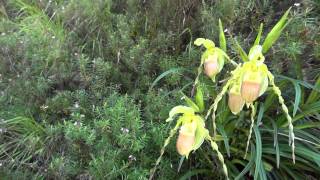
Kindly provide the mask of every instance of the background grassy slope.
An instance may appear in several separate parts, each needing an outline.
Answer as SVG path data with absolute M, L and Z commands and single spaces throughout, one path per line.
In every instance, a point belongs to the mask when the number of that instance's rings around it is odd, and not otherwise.
M 218 19 L 221 18 L 228 32 L 227 39 L 232 42 L 230 34 L 247 50 L 253 42 L 260 23 L 265 23 L 265 35 L 279 18 L 296 1 L 248 0 L 221 0 L 217 1 L 185 0 L 170 1 L 166 0 L 120 0 L 116 1 L 106 0 L 58 0 L 54 1 L 42 0 L 11 0 L 0 2 L 0 98 L 1 138 L 0 155 L 1 171 L 8 179 L 25 177 L 57 179 L 146 179 L 158 155 L 163 142 L 169 131 L 170 125 L 164 123 L 170 109 L 181 102 L 179 89 L 189 94 L 191 90 L 190 82 L 194 79 L 201 52 L 192 45 L 193 40 L 198 37 L 210 38 L 217 42 L 218 34 Z M 225 135 L 225 140 L 219 144 L 226 158 L 231 177 L 243 174 L 245 178 L 259 170 L 259 178 L 291 178 L 319 177 L 320 169 L 319 145 L 320 79 L 320 38 L 319 34 L 320 2 L 316 0 L 301 1 L 291 12 L 292 20 L 280 39 L 266 56 L 266 62 L 274 73 L 285 75 L 276 77 L 291 111 L 298 110 L 294 117 L 297 136 L 301 139 L 297 144 L 297 164 L 293 166 L 290 157 L 290 150 L 287 144 L 285 117 L 281 114 L 273 94 L 267 93 L 260 116 L 263 123 L 252 140 L 251 153 L 248 159 L 242 159 L 249 123 L 248 115 L 245 111 L 238 118 L 225 111 L 223 103 L 218 113 L 222 125 L 219 129 L 220 133 Z M 172 142 L 157 172 L 157 179 L 173 179 L 197 176 L 206 179 L 223 177 L 219 163 L 208 146 L 204 146 L 188 160 L 184 162 L 178 173 L 179 157 Z M 206 101 L 211 102 L 210 96 L 217 91 L 216 86 L 207 86 Z M 232 44 L 228 44 L 229 54 L 237 60 L 237 55 Z M 263 159 L 262 164 L 256 164 L 255 159 Z M 164 78 L 154 81 L 160 74 Z M 203 81 L 211 82 L 203 76 Z M 231 152 L 229 159 L 227 153 Z

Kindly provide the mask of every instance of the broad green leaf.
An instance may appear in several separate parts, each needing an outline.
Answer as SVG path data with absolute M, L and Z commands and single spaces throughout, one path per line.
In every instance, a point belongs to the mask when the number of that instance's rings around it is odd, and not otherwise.
M 220 45 L 219 43 L 221 49 L 222 49 L 225 53 L 227 49 L 226 45 L 226 41 L 224 32 L 222 24 L 220 18 L 219 21 L 219 41 Z
M 255 46 L 260 44 L 261 35 L 263 30 L 263 23 L 261 23 L 259 29 L 258 34 L 255 40 L 254 45 Z
M 263 53 L 266 53 L 279 37 L 281 34 L 281 33 L 288 23 L 287 18 L 291 9 L 290 7 L 281 18 L 278 22 L 272 29 L 268 34 L 263 44 Z

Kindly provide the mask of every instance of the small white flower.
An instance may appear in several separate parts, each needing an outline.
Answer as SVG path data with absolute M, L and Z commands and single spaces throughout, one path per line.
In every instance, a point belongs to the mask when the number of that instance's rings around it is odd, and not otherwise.
M 132 155 L 129 155 L 128 159 L 131 161 L 136 161 L 136 157 Z
M 3 36 L 7 34 L 4 32 L 1 33 L 2 37 Z
M 224 28 L 224 32 L 228 32 L 228 31 L 227 27 L 225 30 Z
M 40 109 L 45 110 L 49 107 L 46 105 L 42 105 L 40 108 Z
M 83 124 L 79 121 L 75 121 L 77 122 L 74 122 L 74 125 L 78 127 L 81 127 L 82 125 Z
M 79 108 L 80 107 L 78 102 L 77 101 L 74 105 L 75 108 Z
M 294 3 L 294 6 L 298 7 L 302 4 L 299 3 Z
M 125 128 L 122 127 L 121 130 L 123 133 L 129 133 L 129 129 Z
M 81 114 L 80 117 L 83 118 L 86 116 L 83 114 Z

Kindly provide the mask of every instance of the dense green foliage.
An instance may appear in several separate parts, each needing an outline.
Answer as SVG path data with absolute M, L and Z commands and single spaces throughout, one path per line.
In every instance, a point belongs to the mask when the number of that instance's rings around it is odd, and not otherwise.
M 201 49 L 193 47 L 193 42 L 198 36 L 218 40 L 218 18 L 224 22 L 228 42 L 234 42 L 235 38 L 247 51 L 254 40 L 261 21 L 268 32 L 278 19 L 295 2 L 270 0 L 221 0 L 217 1 L 187 0 L 117 0 L 69 0 L 11 0 L 0 2 L 0 161 L 0 174 L 8 179 L 23 179 L 27 177 L 38 179 L 147 179 L 171 126 L 165 123 L 170 109 L 176 104 L 181 104 L 181 90 L 186 94 L 192 94 L 192 81 L 196 75 L 200 59 Z M 241 112 L 240 117 L 230 114 L 224 98 L 217 112 L 217 120 L 223 125 L 218 127 L 218 131 L 221 136 L 219 147 L 223 153 L 232 179 L 239 175 L 239 179 L 258 174 L 260 179 L 276 179 L 280 177 L 286 179 L 312 179 L 320 176 L 319 130 L 320 110 L 320 14 L 320 0 L 312 0 L 297 4 L 292 9 L 290 22 L 277 42 L 266 55 L 266 62 L 274 74 L 283 74 L 276 77 L 293 117 L 297 139 L 296 149 L 297 161 L 295 165 L 292 164 L 290 147 L 287 142 L 287 122 L 272 92 L 268 90 L 257 110 L 258 122 L 255 128 L 248 157 L 243 159 L 250 120 L 249 112 Z M 196 175 L 203 179 L 224 178 L 216 153 L 211 150 L 209 145 L 202 146 L 196 153 L 191 153 L 188 160 L 180 160 L 173 141 L 169 146 L 156 172 L 156 179 L 187 179 Z M 220 90 L 203 75 L 202 81 L 207 81 L 204 96 L 207 103 Z M 239 61 L 235 43 L 230 43 L 227 47 L 235 61 Z M 226 77 L 222 72 L 219 79 Z

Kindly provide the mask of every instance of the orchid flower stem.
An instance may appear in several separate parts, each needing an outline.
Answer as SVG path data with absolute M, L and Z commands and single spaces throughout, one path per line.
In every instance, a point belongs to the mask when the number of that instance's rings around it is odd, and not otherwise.
M 268 77 L 272 86 L 274 93 L 278 96 L 279 102 L 281 105 L 282 109 L 284 112 L 288 121 L 289 131 L 289 145 L 291 145 L 292 149 L 292 156 L 293 162 L 295 165 L 295 142 L 294 144 L 295 137 L 293 129 L 292 119 L 290 115 L 287 107 L 284 102 L 284 100 L 281 94 L 280 88 L 276 86 L 274 81 L 274 77 L 270 71 L 268 71 Z
M 246 147 L 244 158 L 245 160 L 246 158 L 250 142 L 251 137 L 252 135 L 252 131 L 254 124 L 254 120 L 255 112 L 256 114 L 255 108 L 253 104 L 253 103 L 250 104 L 251 112 L 251 123 L 248 137 Z
M 194 92 L 194 90 L 199 81 L 199 78 L 202 72 L 203 61 L 202 63 L 202 60 L 198 68 L 197 73 L 198 71 L 197 76 L 194 82 L 193 86 L 192 95 L 190 96 L 193 96 Z
M 216 130 L 215 117 L 215 113 L 217 109 L 218 105 L 218 104 L 224 95 L 227 91 L 229 87 L 238 76 L 239 74 L 238 72 L 240 68 L 240 65 L 238 65 L 236 69 L 233 71 L 232 72 L 233 75 L 232 76 L 223 87 L 221 91 L 216 97 L 213 104 L 210 107 L 206 115 L 205 120 L 208 119 L 208 118 L 212 111 L 213 109 L 212 118 L 213 126 L 214 138 L 216 135 Z
M 165 141 L 163 147 L 161 148 L 160 155 L 158 158 L 154 167 L 150 172 L 150 175 L 149 180 L 152 180 L 154 175 L 156 171 L 156 169 L 160 162 L 165 151 L 166 146 L 168 146 L 168 143 L 169 145 L 171 139 L 175 134 L 177 131 L 179 127 L 180 123 L 177 123 L 174 129 L 171 130 L 169 136 Z
M 230 63 L 234 66 L 237 67 L 238 65 L 236 62 L 230 59 Z
M 205 118 L 206 119 L 208 119 L 209 115 L 210 115 L 212 110 L 213 110 L 212 117 L 212 123 L 213 127 L 214 137 L 216 136 L 216 130 L 215 115 L 216 109 L 217 111 L 218 104 L 224 95 L 227 91 L 229 86 L 231 85 L 232 79 L 231 79 L 229 80 L 228 80 L 226 84 L 224 86 L 221 91 L 217 96 L 214 101 L 214 102 L 210 107 Z
M 223 171 L 225 175 L 227 180 L 229 180 L 228 176 L 228 172 L 227 167 L 225 163 L 224 158 L 220 151 L 219 152 L 218 146 L 215 141 L 214 142 L 210 136 L 206 138 L 210 141 L 210 144 L 213 150 L 217 152 L 218 158 L 221 163 L 223 167 Z

